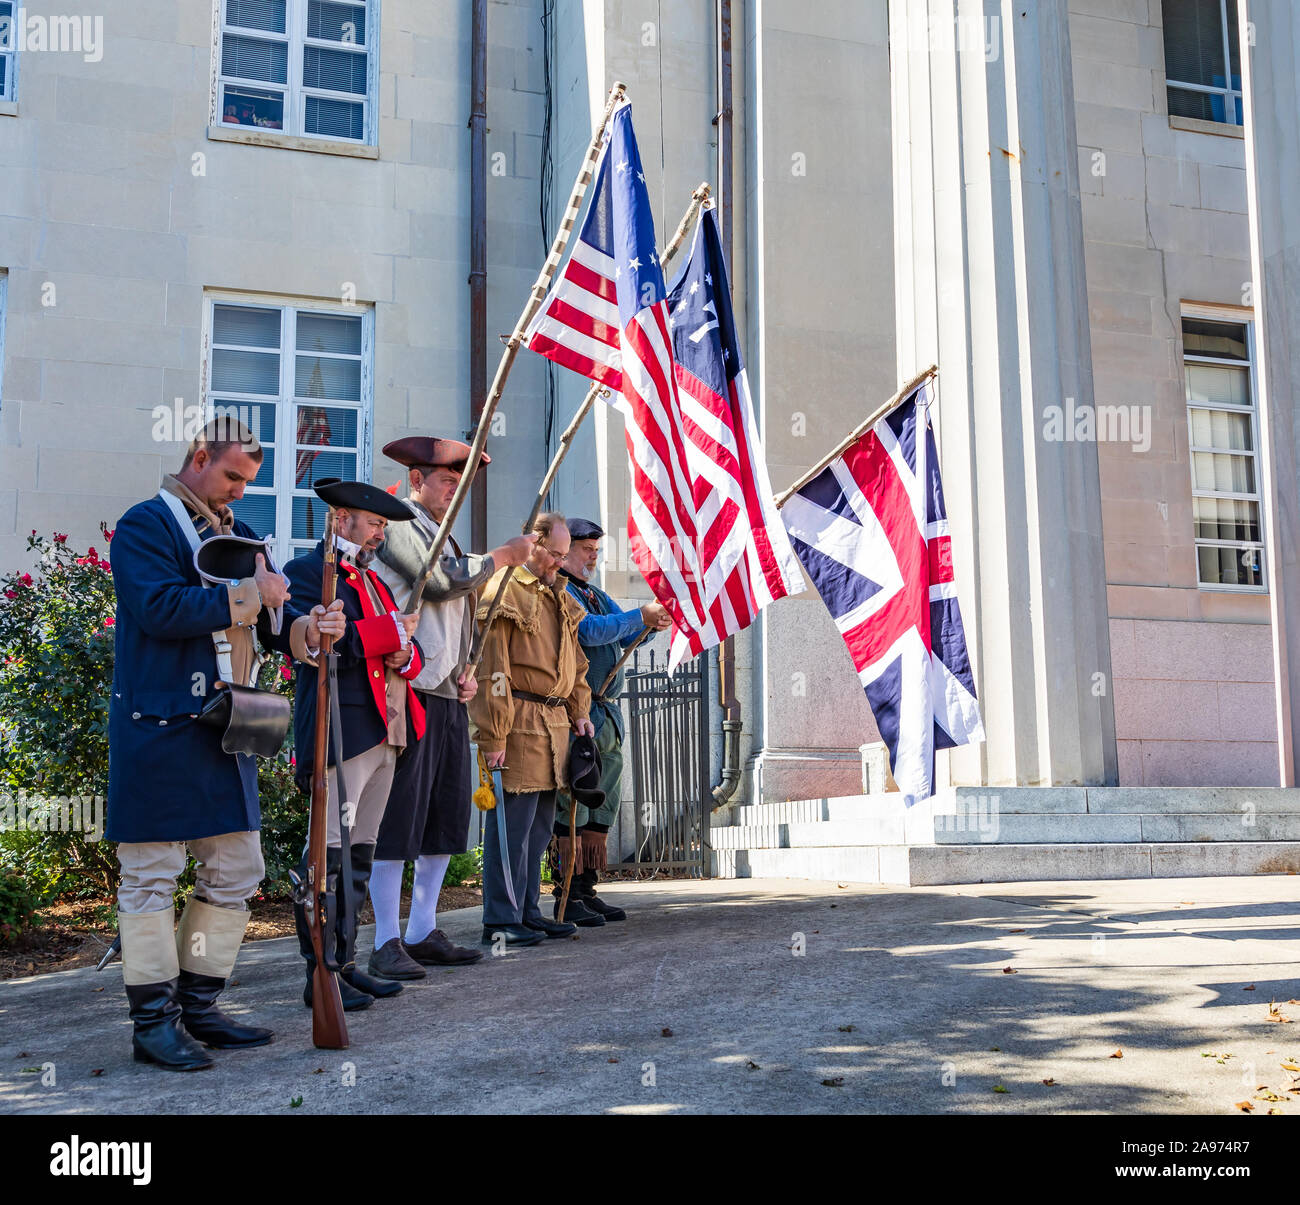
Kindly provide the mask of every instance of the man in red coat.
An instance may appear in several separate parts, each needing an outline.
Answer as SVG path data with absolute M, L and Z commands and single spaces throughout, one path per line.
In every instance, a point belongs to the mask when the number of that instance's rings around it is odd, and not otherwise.
M 341 969 L 339 983 L 345 1009 L 368 1008 L 374 998 L 398 994 L 401 984 L 367 975 L 355 966 L 355 922 L 343 905 L 343 874 L 348 874 L 356 909 L 364 902 L 373 864 L 375 844 L 399 756 L 425 732 L 424 709 L 411 684 L 423 667 L 423 656 L 413 637 L 419 616 L 401 613 L 388 589 L 371 567 L 388 521 L 410 521 L 411 511 L 384 491 L 363 482 L 317 483 L 316 493 L 335 509 L 337 554 L 336 597 L 342 601 L 347 623 L 344 638 L 336 644 L 341 756 L 348 803 L 354 805 L 349 827 L 350 865 L 343 865 L 338 804 L 338 771 L 331 768 L 329 783 L 327 876 L 334 872 L 338 887 L 336 954 Z M 317 671 L 299 666 L 295 691 L 296 781 L 307 791 L 313 774 Z M 296 597 L 312 600 L 320 599 L 324 567 L 324 541 L 290 562 L 285 571 Z M 304 1001 L 310 1003 L 314 956 L 304 908 L 294 907 L 302 954 L 308 962 Z

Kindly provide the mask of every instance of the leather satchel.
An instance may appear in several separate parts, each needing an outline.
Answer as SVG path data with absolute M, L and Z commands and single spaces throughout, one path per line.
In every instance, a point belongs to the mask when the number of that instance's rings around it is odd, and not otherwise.
M 213 697 L 206 702 L 198 717 L 198 723 L 222 729 L 222 750 L 227 753 L 244 753 L 267 758 L 274 757 L 282 746 L 292 719 L 292 704 L 288 698 L 278 693 L 219 682 Z

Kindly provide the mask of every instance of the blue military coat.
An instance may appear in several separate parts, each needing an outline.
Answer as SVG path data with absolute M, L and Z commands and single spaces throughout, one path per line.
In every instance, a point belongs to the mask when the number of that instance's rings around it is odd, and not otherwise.
M 111 547 L 111 562 L 117 601 L 115 627 L 115 670 L 109 705 L 110 754 L 106 838 L 118 842 L 181 841 L 261 828 L 255 757 L 222 752 L 220 729 L 195 723 L 196 717 L 219 675 L 211 633 L 231 625 L 229 594 L 224 587 L 204 586 L 193 565 L 191 545 L 165 502 L 156 497 L 131 507 L 117 524 Z M 256 633 L 263 646 L 290 653 L 289 629 L 302 613 L 295 601 L 285 604 L 281 634 L 273 636 L 265 609 L 259 616 Z M 253 529 L 236 520 L 232 534 L 256 539 Z
M 596 694 L 621 655 L 623 648 L 641 635 L 645 627 L 639 608 L 623 611 L 606 592 L 562 569 L 569 593 L 581 603 L 587 613 L 579 625 L 578 638 L 589 663 L 587 677 L 593 696 L 590 717 L 598 737 L 607 719 L 613 724 L 619 741 L 624 737 L 622 711 L 616 700 L 621 692 L 623 673 L 621 669 L 603 699 Z

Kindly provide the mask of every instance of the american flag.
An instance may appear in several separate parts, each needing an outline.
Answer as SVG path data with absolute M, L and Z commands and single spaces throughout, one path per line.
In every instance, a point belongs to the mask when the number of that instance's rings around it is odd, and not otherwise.
M 697 551 L 696 519 L 686 431 L 678 395 L 669 325 L 667 293 L 658 257 L 652 212 L 632 124 L 630 104 L 615 109 L 597 168 L 588 211 L 568 259 L 524 337 L 526 347 L 609 387 L 624 418 L 631 479 L 628 527 L 633 560 L 679 630 L 699 631 L 707 613 Z
M 299 445 L 328 445 L 331 435 L 331 430 L 326 410 L 317 406 L 299 405 L 297 418 L 296 441 Z M 315 460 L 320 455 L 320 451 L 299 449 L 296 455 L 296 485 L 307 484 L 308 475 Z
M 950 537 L 935 444 L 923 401 L 930 386 L 925 383 L 784 504 L 782 514 L 797 553 L 831 613 L 850 652 L 890 757 L 893 776 L 908 806 L 933 794 L 934 750 L 984 740 L 953 575 Z
M 709 648 L 752 624 L 760 609 L 776 599 L 805 589 L 799 563 L 774 503 L 733 315 L 727 268 L 715 210 L 711 206 L 702 213 L 686 268 L 669 293 L 670 325 L 689 470 L 692 477 L 699 561 L 704 567 L 705 623 L 701 629 L 676 628 L 670 655 L 670 667 Z

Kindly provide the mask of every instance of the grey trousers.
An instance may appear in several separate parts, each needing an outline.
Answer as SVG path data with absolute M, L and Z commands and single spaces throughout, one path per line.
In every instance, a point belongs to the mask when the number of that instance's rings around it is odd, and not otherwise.
M 486 813 L 484 818 L 483 893 L 483 922 L 485 926 L 516 925 L 542 916 L 539 903 L 541 860 L 551 838 L 555 811 L 555 790 L 519 794 L 503 792 L 503 801 L 498 806 L 505 809 L 508 850 L 501 851 L 497 830 L 497 819 L 494 813 Z M 507 873 L 511 879 L 518 907 L 511 907 L 505 884 Z

